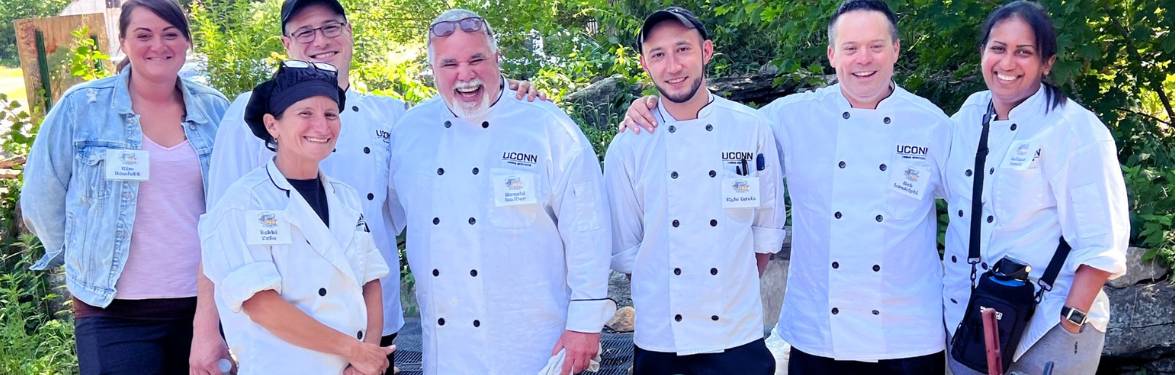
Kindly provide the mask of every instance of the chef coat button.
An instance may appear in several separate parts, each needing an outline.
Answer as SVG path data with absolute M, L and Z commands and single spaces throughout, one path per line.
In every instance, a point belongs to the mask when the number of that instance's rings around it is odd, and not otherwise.
M 675 227 L 679 227 L 679 223 L 680 224 L 678 220 L 673 220 L 672 222 L 672 226 Z
M 877 215 L 875 218 L 877 222 L 882 222 L 883 220 L 883 216 L 881 215 Z
M 835 307 L 831 309 L 831 313 L 834 315 L 835 315 L 839 313 L 839 309 Z
M 1011 125 L 1010 128 L 1011 131 L 1015 131 L 1017 128 L 1017 123 L 1016 125 L 1015 123 Z
M 325 296 L 327 292 L 325 288 L 321 288 L 318 290 L 318 294 L 321 296 Z
M 364 147 L 363 152 L 366 154 L 370 154 L 370 148 L 368 147 Z
M 477 175 L 479 172 L 479 168 L 475 167 L 472 169 L 472 173 L 473 175 Z
M 674 274 L 676 275 L 680 275 L 681 273 L 681 269 L 679 268 L 675 268 L 673 271 Z
M 958 304 L 957 300 L 953 298 L 951 298 L 950 301 L 954 304 Z
M 476 223 L 476 219 L 472 217 L 470 217 L 468 221 L 468 222 L 470 225 L 474 225 Z
M 990 215 L 989 215 L 986 220 L 988 223 L 992 223 L 994 221 L 994 217 Z
M 872 310 L 872 314 L 874 315 L 878 315 L 881 313 L 877 310 Z
M 981 266 L 984 270 L 988 270 L 989 266 L 985 263 L 983 262 L 982 261 Z
M 838 211 L 839 212 L 835 212 L 834 216 L 836 219 L 840 219 L 842 216 L 842 214 Z
M 710 272 L 712 276 L 713 275 L 717 275 L 718 271 L 717 268 L 711 268 Z
M 335 153 L 333 152 L 337 152 L 337 148 L 333 148 L 332 152 Z
M 891 119 L 888 117 L 884 117 L 883 121 L 885 125 L 886 124 L 890 124 L 891 123 Z
M 710 224 L 712 227 L 716 227 L 718 223 L 716 219 L 712 219 L 710 222 Z
M 450 128 L 452 124 L 451 123 L 450 121 L 445 121 L 444 123 L 444 127 L 446 128 Z
M 713 126 L 711 124 L 707 124 L 705 128 L 708 132 L 713 130 Z
M 474 320 L 473 322 L 473 326 L 476 327 L 480 327 L 480 321 L 478 320 Z
M 675 171 L 671 173 L 670 176 L 673 179 L 677 179 L 678 177 L 678 173 Z
M 360 109 L 356 106 L 353 106 L 352 109 L 354 112 L 358 112 L 359 110 Z
M 363 338 L 363 333 L 362 331 L 358 331 L 357 334 L 357 339 L 362 340 Z
M 674 133 L 676 131 L 676 127 L 672 125 L 671 125 L 668 130 L 670 133 Z
M 880 170 L 882 171 L 886 171 L 887 169 L 887 168 L 886 164 L 881 164 L 879 167 Z
M 717 175 L 716 171 L 712 170 L 708 172 L 709 176 L 713 178 L 714 177 Z
M 432 273 L 435 277 L 439 276 L 439 270 L 437 269 L 433 269 Z
M 847 166 L 846 165 L 845 161 L 841 161 L 838 163 L 838 167 L 842 169 L 843 169 Z
M 432 222 L 433 222 L 434 225 L 438 225 L 440 221 L 439 218 L 435 217 Z
M 443 318 L 439 318 L 438 321 L 438 325 L 439 325 L 443 326 L 445 323 L 445 319 Z
M 966 177 L 971 177 L 973 174 L 972 170 L 968 169 L 964 172 L 964 173 Z
M 954 255 L 952 255 L 951 258 L 952 263 L 957 263 L 957 257 Z
M 959 217 L 963 217 L 963 212 L 962 210 L 958 210 L 958 215 Z
M 487 128 L 489 127 L 489 123 L 487 121 L 483 121 L 481 125 L 483 128 Z
M 437 170 L 437 174 L 439 175 L 443 175 L 444 173 L 444 169 L 442 168 L 438 168 Z
M 367 199 L 370 200 L 374 200 L 374 194 L 372 193 L 368 193 L 367 195 Z
M 839 263 L 835 261 L 831 263 L 832 268 L 837 269 L 839 268 Z
M 994 168 L 990 168 L 989 175 L 990 173 L 990 175 L 994 173 Z
M 716 315 L 712 315 L 711 318 L 712 321 L 718 321 L 719 319 L 720 318 Z
M 680 314 L 676 314 L 674 319 L 678 322 L 682 321 L 682 316 Z
M 476 277 L 478 275 L 478 271 L 475 269 L 473 270 L 471 270 L 470 273 L 471 277 Z
M 847 112 L 843 112 L 842 116 L 844 120 L 845 119 L 849 119 L 850 117 L 850 116 L 849 112 L 845 111 Z
M 878 272 L 880 271 L 880 267 L 879 265 L 875 265 L 872 267 L 873 271 Z

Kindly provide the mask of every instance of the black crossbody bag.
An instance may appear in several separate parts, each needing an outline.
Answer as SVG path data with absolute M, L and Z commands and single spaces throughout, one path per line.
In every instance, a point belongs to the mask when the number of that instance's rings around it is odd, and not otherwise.
M 1038 289 L 1027 277 L 1028 267 L 1024 267 L 1023 273 L 1025 277 L 1020 278 L 1001 273 L 997 270 L 1013 268 L 1022 264 L 1007 256 L 981 275 L 977 284 L 977 265 L 981 262 L 980 245 L 980 222 L 982 214 L 982 197 L 985 162 L 988 152 L 988 137 L 990 120 L 995 116 L 994 106 L 990 103 L 982 122 L 982 130 L 976 154 L 974 175 L 968 262 L 971 266 L 970 278 L 972 289 L 964 318 L 956 329 L 951 341 L 951 357 L 972 370 L 987 374 L 988 367 L 981 308 L 996 309 L 1002 364 L 1001 374 L 1005 372 L 1012 363 L 1012 357 L 1034 312 L 1044 293 L 1050 290 L 1070 250 L 1064 238 L 1059 239 L 1059 245 L 1043 275 L 1037 282 Z M 1014 262 L 1010 266 L 1003 262 Z

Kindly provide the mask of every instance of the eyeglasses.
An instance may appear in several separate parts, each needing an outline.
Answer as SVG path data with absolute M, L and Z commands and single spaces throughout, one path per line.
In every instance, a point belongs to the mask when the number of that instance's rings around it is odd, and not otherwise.
M 470 17 L 455 21 L 440 21 L 430 26 L 430 32 L 436 37 L 446 37 L 452 35 L 458 27 L 465 32 L 476 32 L 482 30 L 486 23 L 484 19 L 480 17 Z M 487 34 L 491 35 L 487 24 Z
M 338 69 L 334 66 L 330 64 L 319 62 L 311 62 L 299 60 L 286 60 L 281 63 L 280 69 L 292 68 L 297 69 L 315 69 L 320 71 L 324 71 L 336 74 L 338 73 Z
M 288 36 L 293 38 L 299 43 L 305 44 L 313 42 L 316 38 L 318 30 L 321 30 L 324 37 L 329 38 L 337 37 L 343 33 L 346 22 L 341 23 L 337 22 L 330 22 L 318 28 L 302 28 L 295 31 Z

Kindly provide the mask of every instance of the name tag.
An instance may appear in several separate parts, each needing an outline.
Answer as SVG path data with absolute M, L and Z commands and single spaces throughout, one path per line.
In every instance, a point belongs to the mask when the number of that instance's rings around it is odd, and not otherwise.
M 149 163 L 149 152 L 142 150 L 130 150 L 106 149 L 106 160 L 105 179 L 110 180 L 145 181 L 149 179 L 150 172 Z
M 722 195 L 722 208 L 748 208 L 761 206 L 760 195 L 760 186 L 758 177 L 744 176 L 745 177 L 723 178 L 721 187 Z
M 261 210 L 246 211 L 246 236 L 248 245 L 285 245 L 291 243 L 290 234 L 290 226 L 284 217 L 284 212 L 279 211 Z
M 891 174 L 889 183 L 892 190 L 916 199 L 921 199 L 924 195 L 927 182 L 931 177 L 928 171 L 917 166 L 909 165 L 896 169 Z
M 1002 165 L 1002 168 L 1008 168 L 1018 170 L 1024 170 L 1029 167 L 1037 154 L 1039 148 L 1034 146 L 1030 141 L 1014 142 L 1010 148 Z
M 495 172 L 493 178 L 495 205 L 499 207 L 537 203 L 537 198 L 538 190 L 535 184 L 535 174 L 526 172 L 516 172 L 506 170 L 499 172 Z

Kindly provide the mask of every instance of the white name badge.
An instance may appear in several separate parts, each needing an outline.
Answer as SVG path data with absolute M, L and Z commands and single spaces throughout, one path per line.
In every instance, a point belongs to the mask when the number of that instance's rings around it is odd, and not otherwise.
M 290 234 L 290 226 L 284 217 L 284 212 L 280 211 L 262 210 L 252 210 L 245 213 L 246 231 L 246 236 L 248 245 L 285 245 L 291 243 Z
M 1012 144 L 1006 155 L 1006 158 L 1002 164 L 1002 168 L 1008 168 L 1018 170 L 1024 170 L 1028 168 L 1037 155 L 1038 148 L 1028 141 L 1016 142 Z
M 925 193 L 925 189 L 927 185 L 927 181 L 932 177 L 927 170 L 914 166 L 909 165 L 895 170 L 891 173 L 889 183 L 891 189 L 900 193 L 916 199 L 921 199 Z
M 745 176 L 740 177 L 728 178 L 723 178 L 721 187 L 722 195 L 722 208 L 744 208 L 757 207 L 761 206 L 759 177 Z
M 149 179 L 150 171 L 149 152 L 142 150 L 106 149 L 106 160 L 105 179 L 111 180 L 145 181 Z
M 515 172 L 506 171 L 494 174 L 493 178 L 495 205 L 500 207 L 527 204 L 533 204 L 537 202 L 536 194 L 538 193 L 535 183 L 535 174 L 526 172 Z

